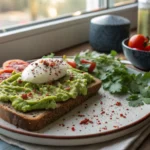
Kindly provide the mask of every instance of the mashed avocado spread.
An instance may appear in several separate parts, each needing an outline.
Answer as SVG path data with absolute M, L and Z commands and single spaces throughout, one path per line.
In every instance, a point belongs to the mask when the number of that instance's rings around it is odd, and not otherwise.
M 87 93 L 87 87 L 92 81 L 93 83 L 93 78 L 90 74 L 81 72 L 82 71 L 78 70 L 71 68 L 67 70 L 67 74 L 62 78 L 56 81 L 51 83 L 41 84 L 35 84 L 28 82 L 22 81 L 21 78 L 21 73 L 13 73 L 12 76 L 0 83 L 0 101 L 5 102 L 11 102 L 13 107 L 17 110 L 19 111 L 26 112 L 34 110 L 43 109 L 55 109 L 56 107 L 56 102 L 59 102 L 66 101 L 71 98 L 75 99 L 78 95 L 86 95 Z

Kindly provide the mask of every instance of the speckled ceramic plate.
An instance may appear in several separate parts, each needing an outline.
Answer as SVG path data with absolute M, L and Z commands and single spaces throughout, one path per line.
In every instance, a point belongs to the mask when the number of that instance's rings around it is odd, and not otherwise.
M 16 127 L 0 119 L 0 134 L 7 136 L 14 139 L 30 143 L 45 145 L 66 146 L 82 145 L 91 144 L 107 141 L 123 136 L 132 132 L 139 129 L 150 121 L 150 105 L 144 105 L 139 107 L 133 108 L 134 107 L 129 107 L 125 97 L 115 96 L 111 95 L 107 92 L 100 89 L 98 93 L 94 96 L 89 99 L 84 103 L 56 121 L 51 124 L 45 128 L 37 132 L 29 132 Z M 137 73 L 135 70 L 129 70 L 132 72 Z

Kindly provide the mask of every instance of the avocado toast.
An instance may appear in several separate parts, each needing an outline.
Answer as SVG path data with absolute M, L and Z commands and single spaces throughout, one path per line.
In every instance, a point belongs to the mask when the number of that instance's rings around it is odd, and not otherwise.
M 101 81 L 95 78 L 89 74 L 73 68 L 68 68 L 65 75 L 59 79 L 52 82 L 40 84 L 32 83 L 27 81 L 23 81 L 21 77 L 21 73 L 13 73 L 12 76 L 5 80 L 0 84 L 0 117 L 4 120 L 18 127 L 31 131 L 36 131 L 41 129 L 65 114 L 86 100 L 91 96 L 97 93 L 101 85 Z

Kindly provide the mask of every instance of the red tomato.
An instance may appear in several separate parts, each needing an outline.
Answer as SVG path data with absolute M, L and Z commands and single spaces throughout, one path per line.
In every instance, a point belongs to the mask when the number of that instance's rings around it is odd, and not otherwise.
M 146 45 L 147 45 L 147 44 L 149 40 L 148 38 L 141 34 L 137 34 L 133 36 L 129 39 L 128 46 L 132 48 L 136 48 L 142 50 L 144 50 Z
M 1 82 L 6 79 L 9 78 L 14 70 L 12 69 L 0 69 L 0 82 Z
M 146 51 L 150 51 L 150 45 L 148 46 L 146 46 L 145 49 Z
M 95 62 L 94 62 L 83 59 L 82 58 L 81 63 L 86 64 L 84 63 L 89 64 L 90 64 L 90 67 L 88 69 L 89 72 L 93 72 L 94 68 L 95 70 L 96 64 Z
M 68 64 L 74 68 L 76 68 L 76 63 L 73 61 L 67 61 Z
M 12 60 L 9 60 L 3 63 L 3 68 L 6 69 L 14 69 L 16 71 L 21 72 L 30 64 L 27 62 L 22 60 L 16 59 Z

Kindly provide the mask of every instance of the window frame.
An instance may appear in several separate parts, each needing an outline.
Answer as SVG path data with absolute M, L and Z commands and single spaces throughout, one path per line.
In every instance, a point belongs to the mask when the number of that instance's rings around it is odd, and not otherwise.
M 88 42 L 89 38 L 89 34 L 90 20 L 95 17 L 102 15 L 108 14 L 119 15 L 128 18 L 131 22 L 131 29 L 133 29 L 137 27 L 137 6 L 138 6 L 137 2 L 135 3 L 121 6 L 99 11 L 86 14 L 79 16 L 61 19 L 62 20 L 56 20 L 52 22 L 49 22 L 37 25 L 19 29 L 0 34 L 0 49 L 1 53 L 0 58 L 0 64 L 6 60 L 9 59 L 18 58 L 26 60 L 37 58 L 52 52 L 60 51 L 61 50 L 72 46 L 86 42 Z

